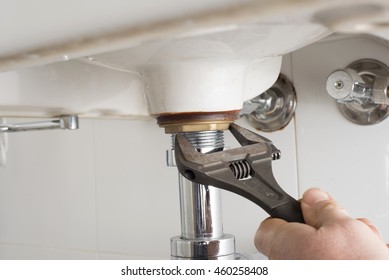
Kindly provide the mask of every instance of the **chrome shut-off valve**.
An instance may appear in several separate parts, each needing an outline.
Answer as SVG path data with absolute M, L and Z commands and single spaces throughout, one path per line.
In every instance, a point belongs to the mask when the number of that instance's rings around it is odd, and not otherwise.
M 266 132 L 271 132 L 279 130 L 285 127 L 291 120 L 293 118 L 297 103 L 296 94 L 292 83 L 285 75 L 280 74 L 276 82 L 271 88 L 252 99 L 247 101 L 243 104 L 243 108 L 240 113 L 240 117 L 245 116 L 250 124 L 257 129 Z
M 389 70 L 388 66 L 376 60 L 370 59 L 364 59 L 353 62 L 344 69 L 340 69 L 336 70 L 329 75 L 326 82 L 326 89 L 328 94 L 338 102 L 338 106 L 343 115 L 349 120 L 354 123 L 362 125 L 368 125 L 377 123 L 385 119 L 389 113 L 389 94 L 388 90 L 389 84 Z

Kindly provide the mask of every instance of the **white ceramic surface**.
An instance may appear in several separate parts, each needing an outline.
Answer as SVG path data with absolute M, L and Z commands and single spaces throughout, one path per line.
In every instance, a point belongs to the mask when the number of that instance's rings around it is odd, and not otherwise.
M 274 33 L 268 31 L 276 28 L 287 29 L 295 24 L 299 27 L 300 33 L 284 34 L 291 37 L 288 44 L 282 43 L 272 45 L 271 50 L 282 49 L 297 42 L 301 45 L 309 42 L 314 38 L 329 31 L 325 24 L 314 19 L 315 14 L 324 9 L 330 11 L 338 9 L 338 1 L 325 1 L 321 0 L 297 1 L 278 0 L 274 1 L 246 1 L 226 0 L 208 1 L 202 0 L 193 2 L 173 0 L 165 0 L 156 2 L 138 1 L 125 2 L 116 0 L 112 1 L 83 1 L 82 4 L 74 0 L 67 1 L 65 6 L 61 1 L 38 0 L 33 3 L 20 0 L 14 1 L 4 1 L 2 8 L 8 12 L 3 15 L 0 30 L 2 37 L 0 52 L 0 69 L 10 70 L 23 66 L 29 66 L 64 60 L 89 55 L 128 48 L 143 43 L 162 39 L 218 32 L 228 30 L 237 26 L 255 23 L 261 23 L 266 32 L 258 34 L 270 38 L 283 34 L 278 32 Z M 347 1 L 355 5 L 356 1 Z M 366 5 L 366 1 L 359 1 Z M 382 5 L 385 1 L 378 1 Z
M 219 112 L 240 110 L 246 97 L 249 99 L 255 96 L 271 87 L 277 79 L 281 65 L 281 57 L 277 57 L 253 63 L 249 60 L 244 59 L 240 60 L 224 60 L 194 61 L 183 63 L 167 63 L 159 65 L 149 65 L 141 67 L 147 84 L 145 92 L 149 107 L 150 114 L 157 116 L 163 114 L 190 112 Z M 245 88 L 247 79 L 251 82 L 251 91 L 246 91 Z M 251 69 L 257 76 L 252 74 L 248 77 L 247 73 Z M 252 90 L 254 86 L 257 91 Z M 264 75 L 259 75 L 263 73 L 267 73 Z
M 227 7 L 242 1 L 230 0 L 224 0 L 208 1 L 204 0 L 185 2 L 176 0 L 142 1 L 101 0 L 97 2 L 93 0 L 85 0 L 81 2 L 76 0 L 69 0 L 65 2 L 58 0 L 38 0 L 33 2 L 21 0 L 2 1 L 2 9 L 7 12 L 2 14 L 2 23 L 0 29 L 3 38 L 0 50 L 1 56 L 67 42 L 71 40 L 77 40 L 110 32 L 130 26 L 136 26 L 166 20 L 171 18 L 188 16 L 191 14 L 209 10 L 215 8 Z
M 70 61 L 59 63 L 54 63 L 44 66 L 23 69 L 0 73 L 0 89 L 2 93 L 0 97 L 0 116 L 17 117 L 23 116 L 34 117 L 50 117 L 62 114 L 74 113 L 84 117 L 144 118 L 148 116 L 147 106 L 144 97 L 144 90 L 142 82 L 138 74 L 119 71 L 84 63 L 79 61 Z
M 244 101 L 267 89 L 278 78 L 281 56 L 314 42 L 336 30 L 351 32 L 369 32 L 387 38 L 388 3 L 382 0 L 334 1 L 313 0 L 307 1 L 239 1 L 231 0 L 207 1 L 185 4 L 179 1 L 167 0 L 152 4 L 137 1 L 129 3 L 103 2 L 91 6 L 88 0 L 82 7 L 73 1 L 57 7 L 45 0 L 41 0 L 31 6 L 24 2 L 28 14 L 19 9 L 21 2 L 4 2 L 7 12 L 0 30 L 3 39 L 0 49 L 0 68 L 13 71 L 0 74 L 1 89 L 0 104 L 0 116 L 37 117 L 74 113 L 87 117 L 141 118 L 148 114 L 155 115 L 168 113 L 240 110 Z M 29 24 L 26 28 L 9 29 L 23 15 Z M 53 61 L 63 61 L 22 71 L 21 67 L 44 64 Z M 102 69 L 71 60 L 74 58 L 109 69 Z M 71 11 L 71 20 L 65 20 Z M 39 34 L 30 39 L 39 29 Z M 77 5 L 76 12 L 71 8 Z M 34 20 L 28 21 L 30 15 Z M 62 9 L 59 15 L 58 8 Z

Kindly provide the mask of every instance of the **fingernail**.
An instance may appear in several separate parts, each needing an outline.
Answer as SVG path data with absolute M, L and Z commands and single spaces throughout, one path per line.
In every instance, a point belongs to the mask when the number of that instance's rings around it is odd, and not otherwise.
M 303 201 L 307 204 L 311 206 L 321 201 L 325 201 L 330 199 L 330 196 L 325 192 L 320 189 L 316 188 L 312 189 L 311 189 L 305 192 L 303 196 Z

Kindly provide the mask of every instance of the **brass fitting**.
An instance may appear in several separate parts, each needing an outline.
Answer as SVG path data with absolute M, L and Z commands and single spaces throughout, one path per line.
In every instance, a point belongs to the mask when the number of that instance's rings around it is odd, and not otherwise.
M 230 124 L 234 122 L 238 118 L 239 110 L 233 110 L 235 111 L 217 112 L 200 112 L 178 113 L 173 113 L 165 114 L 157 116 L 157 122 L 159 126 L 165 128 L 165 133 L 170 134 L 185 132 L 209 131 L 216 130 L 227 130 Z

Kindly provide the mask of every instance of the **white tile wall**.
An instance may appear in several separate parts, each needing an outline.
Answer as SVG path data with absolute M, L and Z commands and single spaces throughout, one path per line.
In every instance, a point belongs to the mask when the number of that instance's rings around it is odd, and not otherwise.
M 0 243 L 14 244 L 95 251 L 97 247 L 96 226 L 95 193 L 93 150 L 93 128 L 91 123 L 85 122 L 81 130 L 69 132 L 61 131 L 46 131 L 26 133 L 21 133 L 9 135 L 9 148 L 7 157 L 7 165 L 0 168 Z
M 5 259 L 10 260 L 18 260 L 22 259 L 27 260 L 44 260 L 48 259 L 71 260 L 75 259 L 80 260 L 92 260 L 98 258 L 96 251 L 87 251 L 77 250 L 61 249 L 46 247 L 25 245 L 5 244 L 0 244 L 0 259 L 3 260 Z
M 166 167 L 165 158 L 165 150 L 171 147 L 169 136 L 164 134 L 163 130 L 156 125 L 155 121 L 101 121 L 95 122 L 95 147 L 97 204 L 99 251 L 121 253 L 147 257 L 155 256 L 169 258 L 170 252 L 170 237 L 179 233 L 179 220 L 178 189 L 176 181 L 176 169 Z

